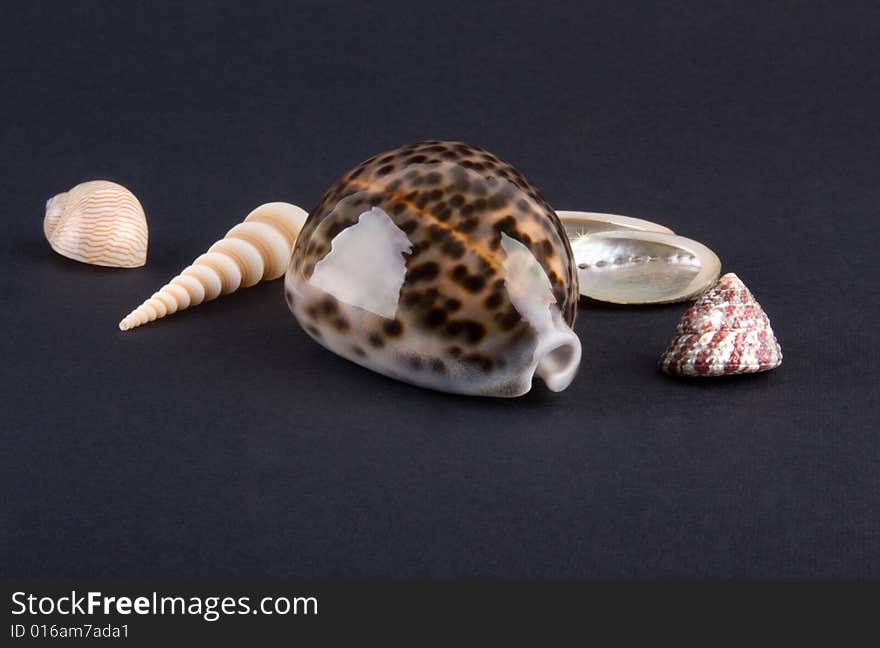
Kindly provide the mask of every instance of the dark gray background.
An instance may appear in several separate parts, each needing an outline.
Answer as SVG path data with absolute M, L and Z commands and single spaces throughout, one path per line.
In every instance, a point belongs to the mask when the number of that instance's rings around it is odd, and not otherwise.
M 338 2 L 20 3 L 5 5 L 0 27 L 2 406 L 0 453 L 0 574 L 7 576 L 238 576 L 335 577 L 410 576 L 880 576 L 880 435 L 878 431 L 878 206 L 880 202 L 880 74 L 877 5 L 840 2 L 374 2 Z M 772 374 L 688 383 L 663 376 L 654 366 L 685 306 L 623 308 L 583 302 L 576 327 L 585 348 L 581 372 L 568 391 L 552 395 L 542 385 L 515 401 L 458 397 L 420 390 L 359 368 L 320 348 L 300 330 L 283 301 L 281 282 L 260 285 L 132 332 L 118 332 L 116 322 L 260 203 L 280 199 L 310 207 L 341 173 L 377 151 L 425 138 L 460 139 L 488 148 L 522 169 L 556 207 L 610 211 L 656 220 L 708 245 L 750 286 L 769 314 L 786 358 Z M 150 224 L 149 264 L 138 270 L 101 270 L 53 254 L 41 235 L 44 200 L 80 181 L 109 178 L 133 189 L 145 206 Z

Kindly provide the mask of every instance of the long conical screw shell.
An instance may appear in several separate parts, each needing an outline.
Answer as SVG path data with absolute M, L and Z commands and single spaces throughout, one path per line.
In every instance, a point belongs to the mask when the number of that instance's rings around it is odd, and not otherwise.
M 261 281 L 276 279 L 284 274 L 290 259 L 296 238 L 308 214 L 302 209 L 289 203 L 275 202 L 259 206 L 248 215 L 243 222 L 230 229 L 224 238 L 218 241 L 179 274 L 118 323 L 121 330 L 128 330 L 234 291 L 242 287 L 249 287 Z

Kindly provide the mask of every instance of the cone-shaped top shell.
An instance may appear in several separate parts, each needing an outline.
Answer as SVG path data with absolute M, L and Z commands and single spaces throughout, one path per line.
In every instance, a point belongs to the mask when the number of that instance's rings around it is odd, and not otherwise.
M 779 366 L 782 361 L 782 352 L 773 332 L 768 318 L 750 291 L 734 273 L 727 273 L 684 314 L 677 328 L 677 334 L 660 359 L 659 367 L 666 373 L 683 376 L 715 376 L 766 371 Z

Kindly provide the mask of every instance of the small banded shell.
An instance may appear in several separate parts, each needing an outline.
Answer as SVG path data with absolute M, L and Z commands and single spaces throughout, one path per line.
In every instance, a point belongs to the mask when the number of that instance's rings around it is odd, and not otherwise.
M 581 356 L 581 342 L 572 330 L 578 302 L 578 280 L 566 233 L 552 208 L 519 171 L 489 152 L 460 142 L 428 141 L 377 154 L 346 174 L 328 190 L 303 227 L 285 279 L 285 294 L 292 312 L 307 333 L 326 348 L 354 362 L 388 376 L 428 388 L 464 394 L 513 397 L 527 393 L 536 374 L 555 392 L 566 388 L 575 376 Z
M 298 234 L 307 215 L 303 209 L 289 203 L 275 202 L 259 206 L 201 256 L 122 320 L 119 324 L 120 330 L 128 330 L 217 297 L 260 282 L 278 278 L 285 272 Z
M 721 263 L 717 255 L 704 245 L 696 241 L 664 231 L 628 229 L 598 231 L 581 236 L 572 241 L 572 248 L 578 271 L 581 294 L 596 300 L 621 304 L 646 304 L 667 303 L 691 299 L 703 292 L 715 281 L 720 273 Z
M 127 188 L 112 182 L 100 180 L 82 183 L 63 193 L 57 195 L 47 201 L 44 222 L 44 233 L 52 248 L 63 256 L 86 263 L 103 266 L 130 268 L 142 266 L 146 261 L 148 238 L 148 228 L 143 208 L 135 196 Z
M 752 294 L 735 274 L 727 273 L 684 314 L 677 328 L 675 337 L 660 359 L 659 365 L 662 371 L 674 375 L 694 377 L 749 373 L 771 370 L 782 363 L 782 352 L 765 313 Z

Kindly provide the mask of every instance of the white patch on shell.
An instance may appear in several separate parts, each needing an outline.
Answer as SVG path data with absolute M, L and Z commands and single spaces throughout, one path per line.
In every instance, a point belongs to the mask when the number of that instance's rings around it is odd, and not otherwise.
M 537 329 L 547 327 L 551 320 L 549 304 L 556 303 L 550 282 L 543 268 L 526 246 L 502 231 L 501 236 L 501 244 L 506 254 L 503 264 L 505 271 L 505 283 L 511 302 L 522 317 Z
M 537 343 L 529 372 L 538 374 L 552 391 L 560 391 L 569 385 L 577 370 L 581 355 L 581 345 L 578 337 L 564 322 L 558 309 L 549 279 L 543 268 L 528 248 L 522 243 L 502 232 L 501 243 L 506 255 L 502 263 L 505 271 L 505 285 L 512 304 L 517 311 L 536 331 Z
M 412 244 L 407 236 L 381 208 L 374 207 L 360 215 L 358 222 L 336 235 L 331 242 L 331 251 L 316 265 L 308 284 L 326 292 L 345 304 L 355 306 L 385 318 L 394 318 L 397 311 L 400 291 L 406 275 L 406 265 L 403 255 L 412 253 Z

